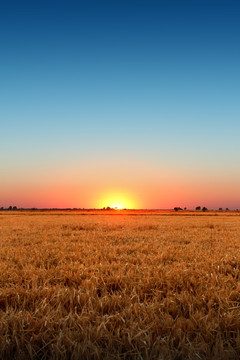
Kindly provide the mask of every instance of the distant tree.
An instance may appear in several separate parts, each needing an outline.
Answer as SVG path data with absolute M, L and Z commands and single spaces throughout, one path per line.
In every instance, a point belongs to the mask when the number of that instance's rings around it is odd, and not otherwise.
M 8 210 L 12 210 L 12 206 L 9 206 Z
M 13 210 L 17 210 L 17 206 L 13 206 Z
M 209 210 L 204 206 L 202 209 L 203 212 L 204 210 L 204 212 Z
M 201 206 L 198 206 L 194 209 L 197 211 L 201 210 Z
M 0 210 L 4 210 L 4 207 L 1 207 Z
M 226 208 L 226 211 L 229 211 L 229 208 Z
M 220 211 L 222 211 L 224 209 L 220 207 L 219 210 Z
M 182 210 L 182 208 L 180 207 L 174 207 L 174 210 L 177 211 Z
M 106 209 L 107 210 L 111 210 L 111 207 L 108 206 Z
M 187 207 L 184 207 L 184 210 L 187 210 Z

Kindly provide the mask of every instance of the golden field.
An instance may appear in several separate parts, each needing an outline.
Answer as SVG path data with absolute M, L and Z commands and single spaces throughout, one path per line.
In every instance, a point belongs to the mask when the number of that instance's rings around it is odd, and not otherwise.
M 0 211 L 0 359 L 7 359 L 192 359 L 240 359 L 240 217 L 238 212 L 151 212 L 123 211 L 107 212 L 78 212 L 68 211 L 46 212 Z

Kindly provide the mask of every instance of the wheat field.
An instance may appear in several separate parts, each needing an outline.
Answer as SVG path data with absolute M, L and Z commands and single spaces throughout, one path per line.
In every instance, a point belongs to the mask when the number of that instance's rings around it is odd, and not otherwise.
M 57 211 L 48 212 L 0 211 L 0 359 L 160 359 L 164 360 L 179 359 L 240 359 L 240 217 L 238 212 L 188 212 L 132 211 L 99 212 Z

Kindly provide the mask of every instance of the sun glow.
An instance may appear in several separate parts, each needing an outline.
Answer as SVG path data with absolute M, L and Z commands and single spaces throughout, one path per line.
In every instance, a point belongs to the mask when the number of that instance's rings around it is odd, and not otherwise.
M 119 210 L 124 209 L 124 206 L 122 204 L 118 203 L 112 203 L 114 204 L 110 204 L 110 207 L 114 209 Z
M 97 201 L 97 207 L 100 208 L 105 208 L 109 207 L 113 209 L 119 210 L 126 209 L 134 209 L 139 207 L 138 203 L 137 202 L 131 195 L 124 193 L 125 194 L 118 192 L 110 192 L 112 193 L 107 193 L 101 194 L 100 198 L 101 199 Z

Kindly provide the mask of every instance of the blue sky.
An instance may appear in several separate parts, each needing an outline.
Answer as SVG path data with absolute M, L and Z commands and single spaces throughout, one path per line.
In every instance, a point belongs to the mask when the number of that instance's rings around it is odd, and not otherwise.
M 15 200 L 18 206 L 42 205 L 38 197 L 38 187 L 44 183 L 47 202 L 50 182 L 66 188 L 79 188 L 79 194 L 94 177 L 96 183 L 92 185 L 91 191 L 101 192 L 101 180 L 119 188 L 124 182 L 124 189 L 130 186 L 125 179 L 129 174 L 138 188 L 138 196 L 144 195 L 143 207 L 168 207 L 167 200 L 147 198 L 147 188 L 159 189 L 156 180 L 164 173 L 159 186 L 167 186 L 168 178 L 176 178 L 176 190 L 178 186 L 178 176 L 185 185 L 191 178 L 189 194 L 185 194 L 186 204 L 191 207 L 198 199 L 196 195 L 201 183 L 194 189 L 195 176 L 202 181 L 202 188 L 215 181 L 219 192 L 212 200 L 208 194 L 215 190 L 209 187 L 203 200 L 210 207 L 218 206 L 240 207 L 240 172 L 239 168 L 240 142 L 240 106 L 240 44 L 240 3 L 236 1 L 47 1 L 10 1 L 0 5 L 1 58 L 0 105 L 1 140 L 0 147 L 0 195 L 3 199 L 4 206 Z M 67 195 L 62 204 L 72 206 L 92 206 L 87 199 L 67 202 Z M 35 189 L 33 198 L 29 199 L 24 192 L 27 187 Z M 216 200 L 221 192 L 229 193 L 229 204 L 226 197 Z M 68 179 L 62 180 L 63 173 L 70 174 Z M 178 197 L 175 201 L 184 202 L 184 197 Z M 53 199 L 46 205 L 55 206 Z M 147 170 L 149 178 L 144 177 Z

